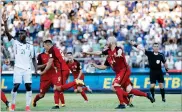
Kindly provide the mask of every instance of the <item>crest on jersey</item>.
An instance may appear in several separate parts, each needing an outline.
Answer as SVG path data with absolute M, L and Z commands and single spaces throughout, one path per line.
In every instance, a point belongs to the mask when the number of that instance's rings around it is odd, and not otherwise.
M 156 63 L 159 64 L 160 62 L 160 60 L 156 60 Z
M 52 57 L 52 54 L 49 54 L 49 57 Z
M 118 52 L 117 55 L 117 57 L 121 57 L 122 55 L 122 50 L 120 49 L 116 52 Z

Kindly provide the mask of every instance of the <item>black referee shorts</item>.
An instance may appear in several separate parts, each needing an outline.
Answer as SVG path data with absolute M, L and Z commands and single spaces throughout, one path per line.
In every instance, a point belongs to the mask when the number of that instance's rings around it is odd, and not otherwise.
M 164 76 L 162 71 L 160 69 L 159 71 L 155 70 L 156 71 L 152 70 L 150 72 L 150 83 L 152 84 L 156 84 L 156 81 L 158 81 L 158 83 L 164 83 Z

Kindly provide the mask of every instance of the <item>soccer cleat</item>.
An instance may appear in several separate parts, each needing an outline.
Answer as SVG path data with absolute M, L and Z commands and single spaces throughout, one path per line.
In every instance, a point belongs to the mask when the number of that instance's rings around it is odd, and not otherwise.
M 26 112 L 30 112 L 30 106 L 26 106 L 25 110 Z
M 125 109 L 127 107 L 123 104 L 119 104 L 121 105 L 117 105 L 119 106 L 114 109 Z
M 130 107 L 134 107 L 134 106 L 131 102 L 131 104 L 126 105 Z
M 89 86 L 86 86 L 89 93 L 92 93 L 92 91 Z
M 155 103 L 155 98 L 153 98 L 154 100 Z
M 57 105 L 55 106 L 53 106 L 52 109 L 59 109 L 59 106 Z
M 11 111 L 15 111 L 15 109 L 16 105 L 15 104 L 11 104 Z
M 166 102 L 166 99 L 162 99 L 163 102 Z
M 66 105 L 65 104 L 61 104 L 61 107 L 65 107 Z
M 151 102 L 152 104 L 154 102 L 154 98 L 152 97 L 151 93 L 147 93 L 147 97 Z
M 80 86 L 83 86 L 84 84 L 83 80 L 77 79 L 75 79 L 76 84 Z
M 85 100 L 84 103 L 88 103 L 90 101 Z
M 133 94 L 129 94 L 128 98 L 129 100 L 129 104 L 131 104 L 133 100 L 134 96 Z
M 32 105 L 34 106 L 32 107 L 36 107 L 37 106 L 36 102 L 33 101 Z
M 6 104 L 6 108 L 9 112 L 11 110 L 10 106 L 11 108 L 11 103 L 7 101 Z

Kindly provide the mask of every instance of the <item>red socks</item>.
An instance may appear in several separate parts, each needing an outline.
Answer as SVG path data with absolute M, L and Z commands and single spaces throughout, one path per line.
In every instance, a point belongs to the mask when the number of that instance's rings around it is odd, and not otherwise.
M 59 105 L 59 94 L 60 92 L 56 90 L 54 92 L 54 97 L 55 105 Z
M 76 82 L 74 81 L 69 83 L 68 83 L 61 86 L 61 91 L 67 90 L 68 89 L 74 86 L 75 84 L 76 86 Z
M 88 91 L 88 89 L 89 88 L 85 87 L 81 89 L 84 91 Z
M 37 94 L 34 99 L 34 102 L 36 102 L 44 97 L 40 97 L 39 94 Z
M 129 104 L 129 101 L 127 97 L 125 96 L 123 96 L 123 99 L 125 104 Z
M 124 97 L 123 91 L 120 87 L 116 86 L 118 87 L 114 87 L 116 91 L 117 96 L 121 105 L 122 104 L 124 103 L 123 95 Z
M 1 91 L 1 99 L 5 104 L 7 101 L 7 99 L 4 93 L 4 92 Z
M 88 102 L 88 99 L 84 91 L 82 89 L 82 92 L 80 93 L 86 102 L 87 100 Z
M 130 92 L 130 94 L 133 94 L 137 96 L 142 96 L 147 97 L 147 94 L 141 91 L 136 89 L 132 89 Z
M 64 96 L 63 92 L 60 92 L 59 95 L 60 101 L 61 99 L 61 104 L 65 104 Z

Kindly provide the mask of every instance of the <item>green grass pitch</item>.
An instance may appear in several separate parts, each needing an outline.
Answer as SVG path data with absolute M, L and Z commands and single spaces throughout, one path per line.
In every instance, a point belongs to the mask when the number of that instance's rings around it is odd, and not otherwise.
M 181 94 L 167 94 L 166 97 L 167 102 L 165 102 L 165 103 L 161 101 L 161 97 L 158 93 L 158 95 L 156 95 L 156 102 L 152 104 L 148 99 L 141 97 L 134 97 L 133 105 L 136 107 L 130 108 L 129 107 L 123 110 L 118 110 L 114 109 L 118 104 L 117 96 L 114 94 L 103 94 L 105 93 L 99 94 L 95 93 L 91 94 L 87 94 L 89 101 L 88 103 L 85 103 L 83 99 L 80 94 L 65 93 L 65 95 L 66 107 L 60 108 L 60 110 L 53 110 L 49 109 L 53 106 L 53 95 L 52 93 L 48 93 L 44 98 L 44 99 L 39 100 L 37 104 L 39 104 L 35 108 L 31 106 L 31 110 L 34 111 L 52 111 L 71 112 L 80 112 L 93 111 L 102 112 L 100 111 L 109 112 L 115 111 L 119 112 L 128 111 L 132 112 L 141 111 L 145 112 L 154 111 L 160 111 L 167 112 L 165 111 L 173 112 L 182 111 L 182 109 Z M 16 107 L 16 111 L 24 111 L 25 107 L 25 94 L 21 94 L 23 93 L 17 95 Z M 4 111 L 5 111 L 5 107 L 4 103 L 1 102 L 1 110 Z M 9 100 L 11 99 L 11 95 L 10 94 L 6 94 Z M 36 94 L 33 94 L 33 96 L 34 98 Z

